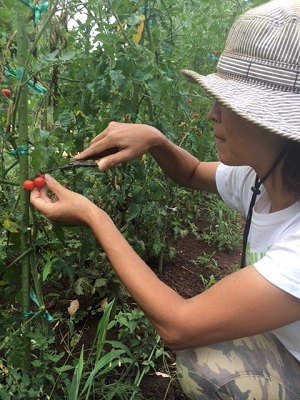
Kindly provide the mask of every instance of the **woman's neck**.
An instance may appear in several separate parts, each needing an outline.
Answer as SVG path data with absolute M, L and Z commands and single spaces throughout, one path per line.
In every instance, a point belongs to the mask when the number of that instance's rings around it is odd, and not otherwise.
M 298 199 L 296 195 L 284 189 L 282 183 L 282 167 L 280 164 L 275 170 L 271 176 L 263 183 L 265 187 L 269 197 L 271 205 L 270 213 L 276 212 L 287 208 L 296 202 Z

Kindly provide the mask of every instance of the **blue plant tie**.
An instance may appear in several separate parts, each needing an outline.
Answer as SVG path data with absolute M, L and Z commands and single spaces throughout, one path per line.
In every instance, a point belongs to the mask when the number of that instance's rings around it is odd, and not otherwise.
M 8 75 L 13 77 L 19 80 L 21 79 L 23 72 L 23 68 L 18 68 L 17 71 L 15 71 L 10 67 L 6 67 L 5 65 L 4 70 L 5 75 Z M 28 80 L 26 83 L 30 88 L 39 93 L 46 93 L 47 91 L 48 90 L 44 87 L 40 85 L 35 83 L 31 80 Z
M 26 318 L 31 316 L 32 315 L 36 314 L 35 313 L 31 311 L 22 311 L 22 316 Z
M 41 6 L 32 4 L 29 0 L 20 0 L 24 3 L 31 8 L 34 12 L 34 19 L 35 23 L 38 23 L 40 16 L 41 13 L 46 11 L 48 8 L 48 2 L 44 2 Z
M 137 119 L 141 121 L 142 122 L 143 122 L 142 119 L 140 119 L 136 113 L 131 113 L 130 115 L 131 119 Z
M 208 58 L 210 58 L 213 62 L 216 61 L 216 58 L 214 54 L 212 53 L 208 53 Z
M 30 288 L 30 297 L 33 302 L 40 308 L 40 305 L 36 295 L 32 288 Z M 47 319 L 50 323 L 53 319 L 53 318 L 46 309 L 41 315 L 43 317 L 47 318 Z
M 10 151 L 7 151 L 7 154 L 14 155 L 29 155 L 32 153 L 29 150 L 29 149 L 28 145 L 21 145 L 17 147 L 17 148 Z
M 30 297 L 33 302 L 39 307 L 40 307 L 40 305 L 39 303 L 36 295 L 32 288 L 30 288 Z M 41 316 L 47 318 L 47 319 L 50 323 L 53 319 L 53 317 L 51 316 L 47 310 L 45 310 L 42 314 Z

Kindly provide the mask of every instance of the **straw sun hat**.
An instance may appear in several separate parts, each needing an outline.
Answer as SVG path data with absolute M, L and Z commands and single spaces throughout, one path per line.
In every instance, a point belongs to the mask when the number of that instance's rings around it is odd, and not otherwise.
M 199 84 L 208 92 L 224 105 L 242 117 L 273 132 L 289 139 L 300 141 L 300 0 L 273 0 L 261 6 L 251 9 L 239 17 L 233 25 L 229 33 L 225 47 L 217 66 L 217 72 L 204 77 L 194 71 L 184 70 L 182 72 L 188 81 Z

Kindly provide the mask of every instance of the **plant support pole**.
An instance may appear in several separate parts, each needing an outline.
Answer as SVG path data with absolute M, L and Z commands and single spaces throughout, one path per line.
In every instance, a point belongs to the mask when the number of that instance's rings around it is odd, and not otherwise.
M 22 308 L 23 314 L 25 317 L 30 309 L 30 254 L 25 253 L 30 247 L 30 242 L 29 237 L 30 233 L 29 226 L 29 192 L 24 190 L 22 184 L 28 177 L 28 152 L 18 154 L 19 159 L 20 171 L 19 175 L 20 179 L 20 209 L 22 217 L 21 228 L 21 253 L 27 254 L 21 259 L 22 285 Z M 26 82 L 26 74 L 23 74 L 20 80 L 18 89 L 19 93 L 18 116 L 18 127 L 19 133 L 18 144 L 19 148 L 26 148 L 28 145 L 28 94 Z M 19 67 L 24 67 L 26 63 L 26 54 L 28 54 L 28 45 L 26 31 L 26 20 L 25 16 L 22 12 L 23 7 L 20 2 L 19 8 L 17 24 L 17 43 L 18 61 Z M 29 373 L 31 362 L 31 350 L 30 339 L 28 336 L 30 329 L 30 324 L 25 324 L 23 328 L 23 344 L 24 348 L 23 357 L 23 372 Z

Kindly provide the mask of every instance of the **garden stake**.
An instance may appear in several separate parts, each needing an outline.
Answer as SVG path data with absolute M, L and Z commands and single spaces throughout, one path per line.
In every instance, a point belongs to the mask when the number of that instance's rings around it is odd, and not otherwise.
M 25 77 L 22 75 L 18 89 L 19 93 L 18 118 L 19 134 L 18 145 L 24 148 L 23 146 L 27 146 L 28 140 L 28 97 L 27 86 L 23 84 Z M 30 247 L 30 242 L 29 237 L 30 233 L 29 229 L 29 195 L 20 185 L 20 207 L 22 216 L 21 228 L 22 234 L 20 247 L 21 253 L 25 253 Z M 30 257 L 28 253 L 21 259 L 22 283 L 22 309 L 23 313 L 27 313 L 30 309 Z M 26 61 L 25 56 L 28 52 L 27 45 L 27 40 L 25 20 L 21 12 L 18 12 L 17 28 L 17 39 L 18 61 L 19 65 L 24 65 Z M 24 327 L 23 344 L 24 348 L 23 359 L 23 370 L 26 374 L 30 371 L 31 361 L 31 343 L 28 334 L 30 331 L 30 324 L 26 324 Z M 18 154 L 20 167 L 20 183 L 28 179 L 28 153 Z
M 28 82 L 25 79 L 25 74 L 30 58 L 34 51 L 40 38 L 41 38 L 46 28 L 54 14 L 55 14 L 59 0 L 55 0 L 51 10 L 48 15 L 39 32 L 38 32 L 34 41 L 30 48 L 29 48 L 25 54 L 27 54 L 27 59 L 24 55 L 24 64 L 19 65 L 23 65 L 22 74 L 20 78 L 19 88 L 20 87 Z M 15 103 L 12 122 L 12 133 L 13 135 L 15 131 L 16 119 L 16 111 L 18 108 L 18 106 L 20 98 L 20 90 L 18 90 L 16 94 Z M 26 26 L 25 20 L 24 22 L 25 26 Z M 27 44 L 26 42 L 26 46 L 27 48 Z
M 19 176 L 20 180 L 20 210 L 22 215 L 21 230 L 21 241 L 20 246 L 21 254 L 22 290 L 22 314 L 26 321 L 22 326 L 23 350 L 23 373 L 29 373 L 31 366 L 31 342 L 28 334 L 30 331 L 30 321 L 33 319 L 26 319 L 30 313 L 30 296 L 31 252 L 31 231 L 29 225 L 29 193 L 24 190 L 22 186 L 23 182 L 28 179 L 28 157 L 29 153 L 28 146 L 28 85 L 29 82 L 26 77 L 27 67 L 31 56 L 48 23 L 55 12 L 59 0 L 56 0 L 51 11 L 41 29 L 37 34 L 33 44 L 28 49 L 28 40 L 26 30 L 26 20 L 22 11 L 17 10 L 17 60 L 20 67 L 17 71 L 18 85 L 16 92 L 15 105 L 13 112 L 11 135 L 15 135 L 16 115 L 18 119 L 18 144 L 12 153 L 18 158 L 19 162 L 20 172 Z M 33 317 L 45 312 L 44 308 L 42 307 Z M 13 75 L 12 70 L 6 69 L 6 73 Z M 20 8 L 25 6 L 20 1 Z M 40 11 L 42 10 L 38 10 L 38 18 Z

